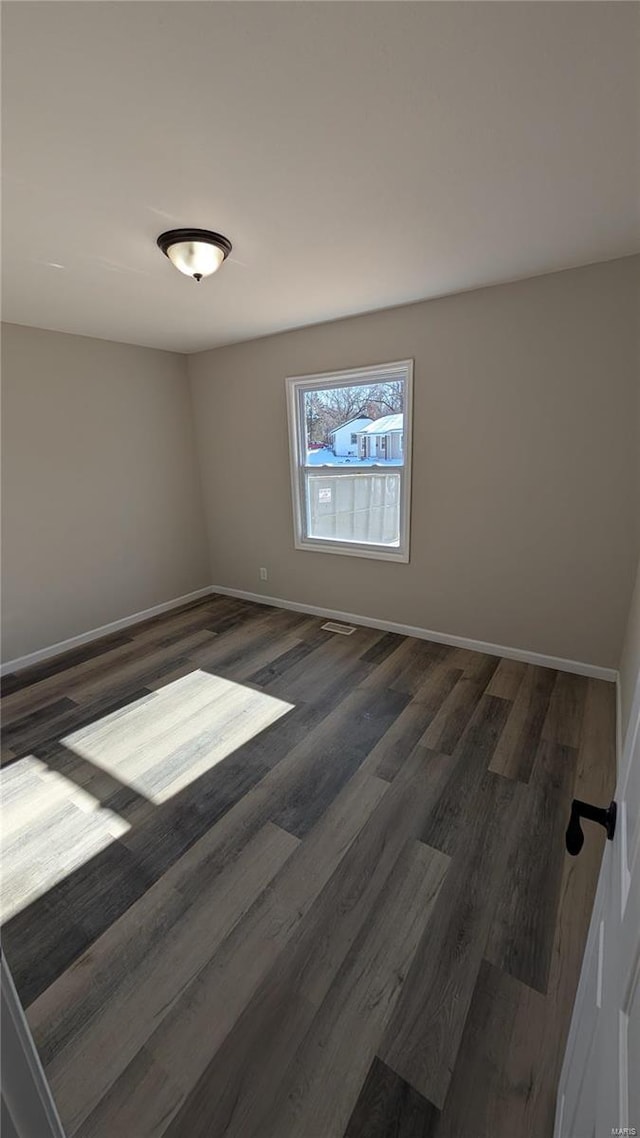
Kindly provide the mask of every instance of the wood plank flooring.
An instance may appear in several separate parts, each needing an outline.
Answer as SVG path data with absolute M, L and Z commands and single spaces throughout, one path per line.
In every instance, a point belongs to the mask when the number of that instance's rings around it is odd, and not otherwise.
M 605 837 L 591 827 L 578 860 L 564 854 L 564 834 L 571 796 L 607 802 L 614 784 L 615 692 L 607 683 L 361 627 L 348 639 L 322 631 L 319 618 L 213 596 L 3 680 L 3 944 L 69 1138 L 468 1138 L 551 1138 L 556 1088 Z

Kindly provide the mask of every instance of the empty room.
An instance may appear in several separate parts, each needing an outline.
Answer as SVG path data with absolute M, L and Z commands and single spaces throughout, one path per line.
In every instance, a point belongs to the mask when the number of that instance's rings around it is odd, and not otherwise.
M 604 1138 L 640 1130 L 640 2 L 329 0 L 5 0 L 2 4 L 2 552 L 1 989 L 3 1138 Z

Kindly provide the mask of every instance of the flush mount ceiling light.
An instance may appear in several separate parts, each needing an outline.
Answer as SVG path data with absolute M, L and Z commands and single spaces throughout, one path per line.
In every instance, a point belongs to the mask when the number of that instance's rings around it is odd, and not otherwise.
M 180 272 L 193 278 L 198 282 L 204 277 L 212 275 L 220 266 L 232 250 L 231 242 L 225 237 L 212 231 L 185 228 L 172 230 L 162 233 L 157 239 L 157 245 Z

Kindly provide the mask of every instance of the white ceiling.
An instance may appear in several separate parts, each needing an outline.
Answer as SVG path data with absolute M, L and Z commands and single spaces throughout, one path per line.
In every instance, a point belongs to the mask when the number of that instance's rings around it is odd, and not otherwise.
M 638 153 L 640 6 L 636 3 L 42 3 L 4 2 L 4 318 L 9 321 L 188 352 L 375 308 L 624 255 L 640 248 Z M 232 257 L 215 276 L 199 285 L 179 274 L 154 246 L 159 231 L 181 225 L 218 229 L 234 242 Z

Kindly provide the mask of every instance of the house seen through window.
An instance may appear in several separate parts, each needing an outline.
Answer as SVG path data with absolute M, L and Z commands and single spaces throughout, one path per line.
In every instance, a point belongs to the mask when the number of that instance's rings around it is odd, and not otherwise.
M 295 539 L 296 547 L 403 561 L 409 558 L 410 449 L 412 390 L 412 360 L 362 369 L 287 379 Z

